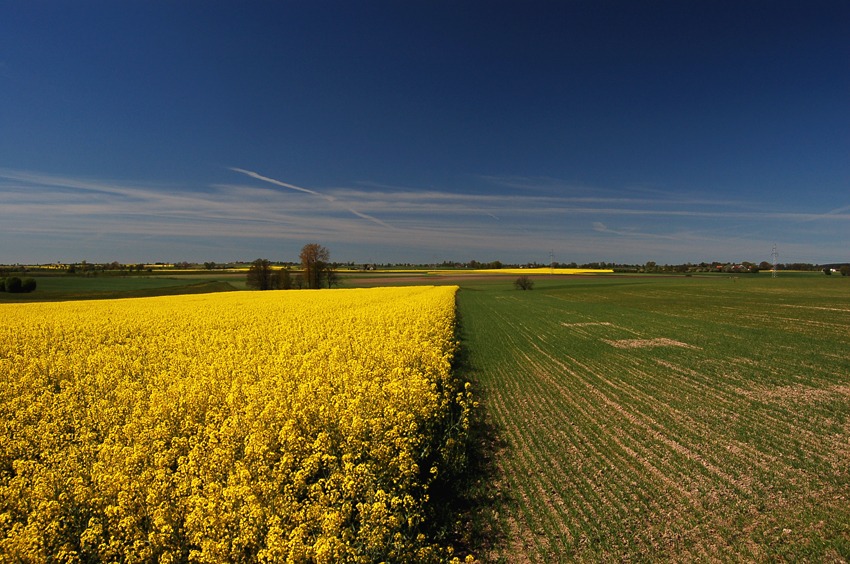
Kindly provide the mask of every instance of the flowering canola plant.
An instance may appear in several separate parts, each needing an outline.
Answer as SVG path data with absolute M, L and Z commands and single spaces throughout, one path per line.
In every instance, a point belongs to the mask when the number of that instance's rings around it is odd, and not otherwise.
M 0 561 L 248 562 L 335 562 L 440 561 L 452 558 L 452 549 L 427 539 L 430 495 L 436 483 L 462 473 L 473 398 L 470 387 L 450 370 L 455 351 L 455 287 L 408 287 L 340 290 L 245 292 L 115 300 L 0 305 L 0 534 Z

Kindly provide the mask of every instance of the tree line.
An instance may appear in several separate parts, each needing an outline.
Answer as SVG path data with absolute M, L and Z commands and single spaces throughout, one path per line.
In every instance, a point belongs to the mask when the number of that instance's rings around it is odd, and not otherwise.
M 318 244 L 306 244 L 302 249 L 300 254 L 301 272 L 293 274 L 288 267 L 274 270 L 269 259 L 259 258 L 252 262 L 247 274 L 246 285 L 250 288 L 259 290 L 318 289 L 326 286 L 330 288 L 339 284 L 338 274 L 332 269 L 330 262 L 330 255 L 328 249 Z

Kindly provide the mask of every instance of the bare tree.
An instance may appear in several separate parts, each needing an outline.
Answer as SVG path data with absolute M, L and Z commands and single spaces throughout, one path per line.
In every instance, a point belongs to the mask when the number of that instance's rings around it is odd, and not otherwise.
M 318 244 L 312 243 L 304 246 L 301 251 L 300 256 L 301 264 L 303 271 L 305 286 L 310 289 L 319 289 L 322 285 L 322 281 L 328 268 L 329 252 L 326 248 Z
M 336 271 L 329 267 L 326 269 L 325 276 L 326 282 L 329 289 L 336 286 L 339 286 L 340 282 L 340 277 Z

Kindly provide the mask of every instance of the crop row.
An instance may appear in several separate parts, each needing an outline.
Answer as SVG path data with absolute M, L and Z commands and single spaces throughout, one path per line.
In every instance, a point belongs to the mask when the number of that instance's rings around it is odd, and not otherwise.
M 788 290 L 788 301 L 771 313 L 769 300 L 755 288 L 720 280 L 690 282 L 684 279 L 677 282 L 622 282 L 620 288 L 577 282 L 526 293 L 507 290 L 462 292 L 459 300 L 470 367 L 482 387 L 489 415 L 501 434 L 504 448 L 496 455 L 501 504 L 497 509 L 505 537 L 493 556 L 511 561 L 710 560 L 767 561 L 781 559 L 841 560 L 850 554 L 846 493 L 850 484 L 850 387 L 846 347 L 848 338 L 847 299 L 820 296 L 815 290 Z M 732 286 L 728 300 L 719 290 Z

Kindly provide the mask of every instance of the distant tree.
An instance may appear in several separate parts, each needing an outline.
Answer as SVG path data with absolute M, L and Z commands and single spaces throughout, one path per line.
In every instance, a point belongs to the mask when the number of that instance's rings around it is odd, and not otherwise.
M 288 290 L 292 288 L 292 277 L 289 268 L 282 268 L 272 274 L 272 280 L 271 284 L 273 289 Z
M 850 265 L 842 265 L 839 270 L 842 276 L 850 276 Z
M 210 270 L 212 270 L 216 268 L 216 263 L 212 261 L 208 261 L 210 262 L 204 262 L 204 265 L 205 269 Z
M 830 268 L 830 267 L 824 267 L 822 270 L 824 274 L 829 275 L 833 274 Z
M 534 285 L 533 280 L 528 276 L 523 275 L 515 280 L 514 285 L 518 290 L 532 290 Z
M 252 262 L 249 268 L 246 281 L 246 285 L 250 288 L 261 290 L 267 290 L 271 289 L 272 279 L 272 273 L 270 261 L 266 259 L 259 258 Z
M 333 287 L 339 286 L 340 282 L 340 278 L 338 274 L 335 270 L 328 268 L 325 273 L 325 279 L 327 283 L 327 286 L 329 289 Z
M 6 282 L 4 278 L 0 278 L 0 292 L 5 292 L 6 290 Z
M 301 251 L 300 256 L 304 279 L 305 286 L 310 289 L 318 289 L 322 287 L 322 281 L 325 277 L 328 270 L 329 252 L 326 248 L 318 244 L 312 243 L 304 246 Z
M 297 274 L 293 277 L 292 282 L 292 284 L 294 288 L 299 289 L 303 289 L 305 284 L 304 276 L 301 274 Z
M 35 290 L 37 286 L 36 280 L 32 278 L 27 278 L 22 281 L 21 287 L 21 291 L 25 293 L 31 292 Z

